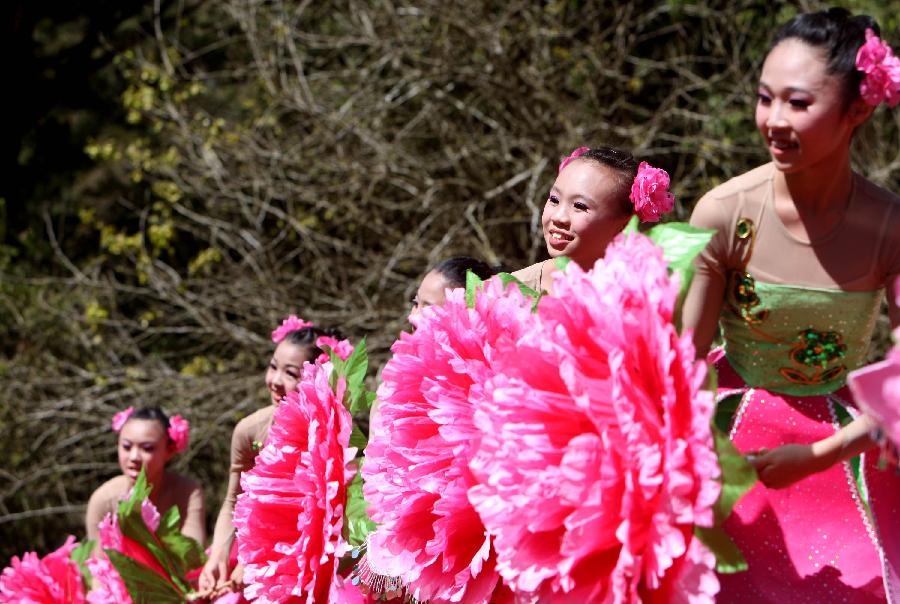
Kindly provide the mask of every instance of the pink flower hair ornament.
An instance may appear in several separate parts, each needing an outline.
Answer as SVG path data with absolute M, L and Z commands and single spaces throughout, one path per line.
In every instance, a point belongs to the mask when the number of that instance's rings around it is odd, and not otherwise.
M 672 210 L 674 206 L 674 196 L 668 189 L 670 182 L 670 177 L 665 170 L 653 167 L 646 162 L 641 162 L 631 188 L 630 199 L 634 205 L 637 216 L 643 222 L 658 222 L 662 214 L 666 213 Z
M 169 426 L 167 430 L 168 435 L 175 445 L 176 451 L 180 453 L 187 448 L 189 441 L 189 431 L 190 427 L 189 422 L 179 415 L 176 415 L 169 418 Z M 112 427 L 113 431 L 118 433 L 135 411 L 134 406 L 129 407 L 115 414 L 112 420 Z
M 113 417 L 111 427 L 114 432 L 119 432 L 124 425 L 130 417 L 134 412 L 134 406 L 130 406 L 122 411 L 116 413 Z
M 583 146 L 576 149 L 559 164 L 558 173 L 561 173 L 566 166 L 573 161 L 590 150 L 590 147 Z
M 661 216 L 674 208 L 674 196 L 668 189 L 670 182 L 670 177 L 666 171 L 652 166 L 646 162 L 641 162 L 632 185 L 629 198 L 634 205 L 635 213 L 642 222 L 658 222 Z M 576 149 L 559 164 L 560 173 L 568 164 L 590 151 L 589 147 L 582 146 Z
M 169 419 L 168 437 L 175 443 L 176 452 L 182 452 L 187 448 L 189 441 L 189 431 L 190 427 L 189 422 L 179 415 L 175 415 Z
M 316 340 L 316 346 L 322 350 L 326 346 L 335 352 L 335 353 L 341 360 L 346 361 L 352 354 L 354 350 L 353 346 L 347 339 L 339 340 L 331 336 L 319 336 Z M 330 356 L 327 352 L 323 352 L 315 362 L 322 364 L 330 361 Z
M 314 324 L 296 316 L 297 315 L 291 315 L 282 321 L 282 324 L 271 333 L 272 341 L 277 344 L 281 342 L 289 333 L 308 327 L 312 327 Z
M 865 33 L 866 41 L 859 49 L 856 59 L 856 67 L 865 74 L 860 85 L 860 93 L 865 102 L 872 106 L 876 106 L 883 101 L 893 108 L 900 102 L 900 58 L 896 57 L 891 48 L 875 34 L 871 28 L 867 28 Z

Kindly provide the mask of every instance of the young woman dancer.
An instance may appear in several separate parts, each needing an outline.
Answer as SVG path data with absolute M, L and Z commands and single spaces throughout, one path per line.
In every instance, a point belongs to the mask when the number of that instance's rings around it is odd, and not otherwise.
M 134 409 L 130 407 L 115 415 L 112 424 L 113 430 L 118 433 L 118 460 L 122 474 L 109 480 L 94 491 L 88 503 L 85 520 L 87 539 L 98 539 L 98 525 L 108 513 L 116 513 L 119 501 L 128 496 L 140 471 L 144 471 L 147 480 L 152 489 L 149 497 L 161 514 L 165 514 L 173 505 L 178 507 L 182 525 L 181 532 L 203 544 L 206 536 L 203 494 L 201 486 L 191 479 L 167 470 L 166 465 L 175 454 L 185 449 L 188 443 L 188 422 L 177 415 L 170 418 L 157 407 Z
M 863 363 L 885 287 L 891 292 L 900 275 L 900 199 L 851 170 L 850 144 L 855 131 L 883 99 L 895 104 L 900 98 L 900 65 L 877 35 L 879 28 L 871 18 L 833 9 L 799 15 L 778 29 L 759 78 L 756 122 L 772 161 L 715 188 L 697 203 L 691 223 L 718 231 L 702 256 L 684 307 L 684 326 L 694 330 L 698 355 L 707 352 L 720 322 L 724 333 L 724 356 L 718 360 L 721 426 L 729 430 L 734 443 L 756 466 L 761 482 L 742 499 L 725 527 L 749 560 L 748 572 L 722 576 L 721 600 L 730 602 L 893 601 L 898 597 L 900 482 L 895 474 L 877 470 L 877 455 L 864 455 L 860 464 L 848 460 L 872 448 L 869 419 L 855 414 L 845 383 L 847 373 Z M 890 314 L 894 326 L 900 322 L 900 311 L 891 299 Z
M 606 147 L 578 148 L 560 164 L 557 178 L 550 191 L 542 215 L 543 234 L 550 258 L 513 273 L 521 282 L 538 291 L 550 291 L 553 271 L 557 270 L 554 259 L 565 255 L 585 270 L 589 270 L 597 260 L 603 257 L 606 247 L 626 226 L 632 215 L 636 214 L 643 222 L 657 222 L 662 214 L 672 210 L 675 198 L 668 192 L 669 178 L 665 171 L 650 167 L 646 162 L 640 163 L 628 152 Z
M 422 280 L 412 301 L 411 315 L 415 315 L 427 306 L 443 304 L 445 297 L 445 290 L 466 287 L 466 275 L 469 270 L 484 281 L 499 272 L 500 268 L 492 266 L 478 259 L 466 256 L 455 256 L 442 261 L 429 271 Z
M 229 477 L 226 494 L 218 515 L 208 561 L 204 566 L 199 579 L 200 591 L 218 593 L 241 590 L 242 586 L 242 566 L 234 566 L 231 554 L 234 540 L 234 527 L 232 519 L 235 504 L 241 491 L 240 482 L 241 473 L 252 468 L 257 454 L 265 442 L 272 422 L 275 408 L 286 394 L 295 388 L 302 375 L 302 365 L 307 362 L 314 362 L 323 352 L 320 346 L 324 337 L 333 341 L 343 338 L 338 331 L 319 328 L 292 315 L 279 328 L 271 333 L 276 346 L 265 375 L 265 383 L 270 395 L 270 404 L 239 421 L 233 432 L 231 447 Z

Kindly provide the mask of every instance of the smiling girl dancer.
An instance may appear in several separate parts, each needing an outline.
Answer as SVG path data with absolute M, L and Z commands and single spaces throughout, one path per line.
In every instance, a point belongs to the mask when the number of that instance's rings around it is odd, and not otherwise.
M 747 558 L 750 571 L 722 576 L 721 602 L 881 602 L 898 598 L 897 565 L 900 560 L 900 481 L 895 474 L 877 470 L 877 455 L 864 455 L 860 464 L 848 460 L 872 447 L 868 417 L 853 418 L 852 402 L 844 385 L 847 373 L 863 363 L 886 285 L 891 292 L 900 275 L 900 199 L 850 170 L 850 144 L 854 133 L 880 101 L 900 101 L 900 64 L 878 37 L 878 26 L 871 18 L 835 9 L 796 16 L 777 31 L 759 80 L 756 120 L 772 161 L 714 189 L 697 203 L 691 223 L 718 231 L 700 260 L 684 309 L 684 326 L 693 329 L 699 355 L 708 350 L 720 320 L 725 337 L 724 356 L 718 362 L 722 422 L 739 450 L 751 456 L 761 480 L 741 501 L 725 526 Z M 894 326 L 900 322 L 900 312 L 892 299 L 889 312 Z
M 279 328 L 272 332 L 272 340 L 277 344 L 266 372 L 265 382 L 270 398 L 270 404 L 239 421 L 234 430 L 232 438 L 228 486 L 222 506 L 218 515 L 208 561 L 204 566 L 200 576 L 199 585 L 201 591 L 218 593 L 228 591 L 238 591 L 242 586 L 242 569 L 239 565 L 229 572 L 230 561 L 235 532 L 232 518 L 237 497 L 241 492 L 240 481 L 241 473 L 253 468 L 256 456 L 266 441 L 276 407 L 287 393 L 295 389 L 302 375 L 302 367 L 304 363 L 316 361 L 323 352 L 319 345 L 337 346 L 342 336 L 337 330 L 319 328 L 292 315 Z
M 550 259 L 529 266 L 512 274 L 535 291 L 550 291 L 553 272 L 558 270 L 553 260 L 562 256 L 567 256 L 585 270 L 591 269 L 597 260 L 603 257 L 606 247 L 626 226 L 632 215 L 637 214 L 642 222 L 657 222 L 662 214 L 672 210 L 675 196 L 668 192 L 669 176 L 665 171 L 651 167 L 645 161 L 639 164 L 630 153 L 616 149 L 603 147 L 592 148 L 579 147 L 560 164 L 557 178 L 551 189 L 542 214 L 543 233 Z
M 87 538 L 96 540 L 99 534 L 98 525 L 108 513 L 116 513 L 120 501 L 128 496 L 139 474 L 143 469 L 148 483 L 152 488 L 149 498 L 163 516 L 173 505 L 178 507 L 182 525 L 181 530 L 184 535 L 191 537 L 203 544 L 206 536 L 203 495 L 202 488 L 194 480 L 166 470 L 166 465 L 173 456 L 187 448 L 189 423 L 178 415 L 170 418 L 157 407 L 140 408 L 136 411 L 130 407 L 115 415 L 112 422 L 112 429 L 118 433 L 118 461 L 122 474 L 111 479 L 94 491 L 88 503 L 85 519 Z

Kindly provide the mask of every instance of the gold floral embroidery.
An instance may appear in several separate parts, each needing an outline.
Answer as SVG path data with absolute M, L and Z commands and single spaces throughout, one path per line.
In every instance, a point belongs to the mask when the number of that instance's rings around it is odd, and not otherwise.
M 798 367 L 783 367 L 778 370 L 782 376 L 794 383 L 815 385 L 828 383 L 843 375 L 847 370 L 846 366 L 842 364 L 825 369 L 827 365 L 845 356 L 847 348 L 840 333 L 832 331 L 823 332 L 810 328 L 798 333 L 795 344 L 789 353 L 790 359 Z M 813 374 L 807 374 L 803 368 L 813 368 Z
M 730 273 L 728 287 L 729 303 L 733 312 L 748 324 L 760 324 L 768 318 L 769 314 L 767 309 L 753 310 L 762 303 L 756 292 L 756 285 L 754 277 L 745 270 L 735 270 Z M 749 248 L 746 254 L 747 261 L 749 261 L 755 242 L 755 225 L 751 219 L 745 217 L 738 220 L 735 227 L 735 237 L 742 242 L 749 241 Z

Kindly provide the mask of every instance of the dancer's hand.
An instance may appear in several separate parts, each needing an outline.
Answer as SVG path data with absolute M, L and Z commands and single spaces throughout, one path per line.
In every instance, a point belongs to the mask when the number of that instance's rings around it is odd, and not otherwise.
M 787 487 L 812 474 L 825 469 L 827 466 L 822 467 L 821 461 L 814 454 L 812 445 L 787 444 L 772 450 L 760 450 L 747 458 L 755 468 L 761 482 L 770 488 L 782 488 Z
M 199 576 L 198 585 L 200 591 L 205 592 L 212 591 L 224 584 L 228 579 L 228 554 L 214 551 L 212 551 Z

